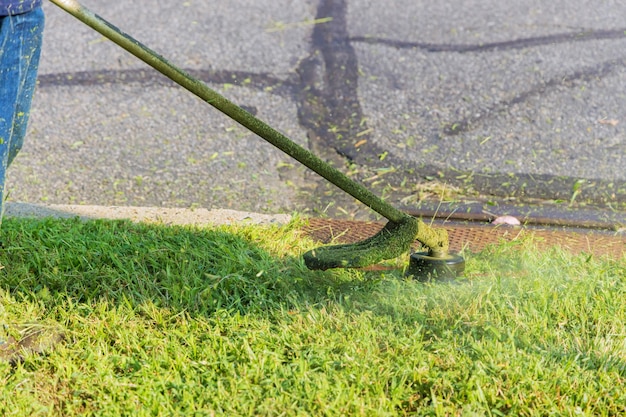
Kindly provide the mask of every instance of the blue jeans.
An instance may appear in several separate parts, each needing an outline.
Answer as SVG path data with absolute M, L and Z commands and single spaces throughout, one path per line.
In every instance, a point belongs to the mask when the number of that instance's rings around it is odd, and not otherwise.
M 7 168 L 22 147 L 29 117 L 32 98 L 36 83 L 44 24 L 44 14 L 41 7 L 29 12 L 12 16 L 0 16 L 0 222 L 3 211 L 5 197 L 4 193 Z

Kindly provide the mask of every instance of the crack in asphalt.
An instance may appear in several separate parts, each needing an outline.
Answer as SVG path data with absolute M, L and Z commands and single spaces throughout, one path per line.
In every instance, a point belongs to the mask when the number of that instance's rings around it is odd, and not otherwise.
M 83 86 L 88 87 L 109 84 L 140 84 L 146 86 L 154 86 L 175 87 L 176 83 L 153 69 L 128 69 L 124 70 L 109 70 L 69 72 L 40 74 L 38 78 L 38 88 L 65 87 Z M 184 72 L 206 83 L 219 84 L 233 84 L 239 86 L 263 91 L 287 97 L 292 97 L 299 86 L 293 76 L 289 79 L 281 79 L 269 74 L 241 71 L 182 68 Z
M 582 42 L 597 40 L 618 39 L 622 39 L 626 38 L 626 27 L 625 29 L 603 30 L 595 30 L 591 29 L 574 32 L 569 32 L 543 36 L 531 37 L 505 41 L 476 44 L 442 44 L 402 41 L 385 38 L 365 36 L 357 36 L 349 38 L 353 42 L 357 42 L 371 44 L 380 44 L 400 49 L 421 49 L 431 53 L 444 52 L 452 52 L 461 53 L 498 51 L 530 48 L 539 46 L 563 43 Z
M 368 126 L 358 96 L 359 71 L 356 53 L 350 41 L 347 26 L 347 0 L 321 0 L 318 7 L 316 19 L 323 19 L 330 16 L 332 20 L 316 25 L 312 31 L 310 56 L 302 61 L 296 71 L 301 75 L 303 89 L 298 102 L 300 123 L 309 130 L 309 139 L 313 150 L 324 153 L 326 149 L 332 149 L 349 162 L 357 161 L 364 162 L 359 156 L 367 154 L 367 159 L 378 152 L 378 148 L 371 139 Z
M 498 102 L 481 112 L 479 116 L 474 116 L 448 123 L 443 127 L 443 133 L 449 136 L 452 136 L 471 131 L 479 124 L 510 108 L 511 106 L 525 102 L 533 97 L 543 95 L 562 86 L 573 88 L 575 83 L 582 81 L 590 81 L 594 79 L 600 79 L 611 75 L 618 69 L 626 65 L 626 59 L 616 59 L 600 63 L 597 65 L 586 67 L 580 70 L 567 75 L 559 75 L 532 87 L 526 91 L 520 93 L 508 100 Z

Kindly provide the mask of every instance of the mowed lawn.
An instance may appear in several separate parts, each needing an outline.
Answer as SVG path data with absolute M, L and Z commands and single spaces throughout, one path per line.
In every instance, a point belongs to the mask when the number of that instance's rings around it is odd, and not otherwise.
M 393 416 L 400 415 L 468 416 L 626 415 L 626 261 L 569 254 L 556 248 L 543 248 L 531 238 L 493 246 L 478 254 L 467 253 L 466 277 L 455 284 L 424 284 L 402 278 L 402 272 L 307 271 L 299 255 L 316 245 L 299 232 L 300 219 L 285 227 L 236 226 L 204 229 L 103 221 L 6 219 L 2 224 L 0 259 L 0 323 L 11 326 L 28 323 L 63 331 L 66 339 L 46 355 L 28 355 L 18 364 L 0 363 L 0 416 L 77 415 L 116 416 L 317 415 Z

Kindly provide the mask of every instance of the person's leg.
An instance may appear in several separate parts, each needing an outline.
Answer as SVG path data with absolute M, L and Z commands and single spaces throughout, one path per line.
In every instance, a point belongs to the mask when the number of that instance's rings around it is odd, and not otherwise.
M 44 23 L 43 9 L 39 8 L 20 15 L 0 17 L 0 223 L 4 208 L 4 193 L 7 168 L 22 147 L 29 117 L 32 98 L 35 87 L 41 47 Z
M 33 11 L 13 16 L 0 17 L 0 223 L 3 210 L 5 181 L 7 168 L 18 153 L 22 146 L 26 132 L 32 98 L 35 87 L 44 25 L 44 13 L 39 7 Z M 64 339 L 61 330 L 49 326 L 29 325 L 4 325 L 0 326 L 0 361 L 16 363 L 22 360 L 27 354 L 36 354 L 51 350 L 55 344 Z

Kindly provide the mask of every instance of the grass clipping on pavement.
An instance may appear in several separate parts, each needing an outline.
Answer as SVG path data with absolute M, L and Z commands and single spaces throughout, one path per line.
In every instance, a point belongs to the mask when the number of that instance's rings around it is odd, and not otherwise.
M 66 339 L 47 355 L 30 355 L 16 365 L 0 362 L 0 415 L 378 415 L 619 415 L 626 412 L 626 262 L 572 255 L 555 248 L 539 251 L 532 239 L 500 244 L 467 258 L 466 278 L 458 284 L 425 284 L 403 279 L 401 272 L 365 272 L 353 270 L 308 271 L 300 255 L 318 244 L 301 236 L 297 221 L 286 227 L 239 226 L 204 229 L 103 221 L 6 219 L 2 227 L 3 248 L 0 252 L 0 323 L 14 325 L 29 323 L 63 328 Z

